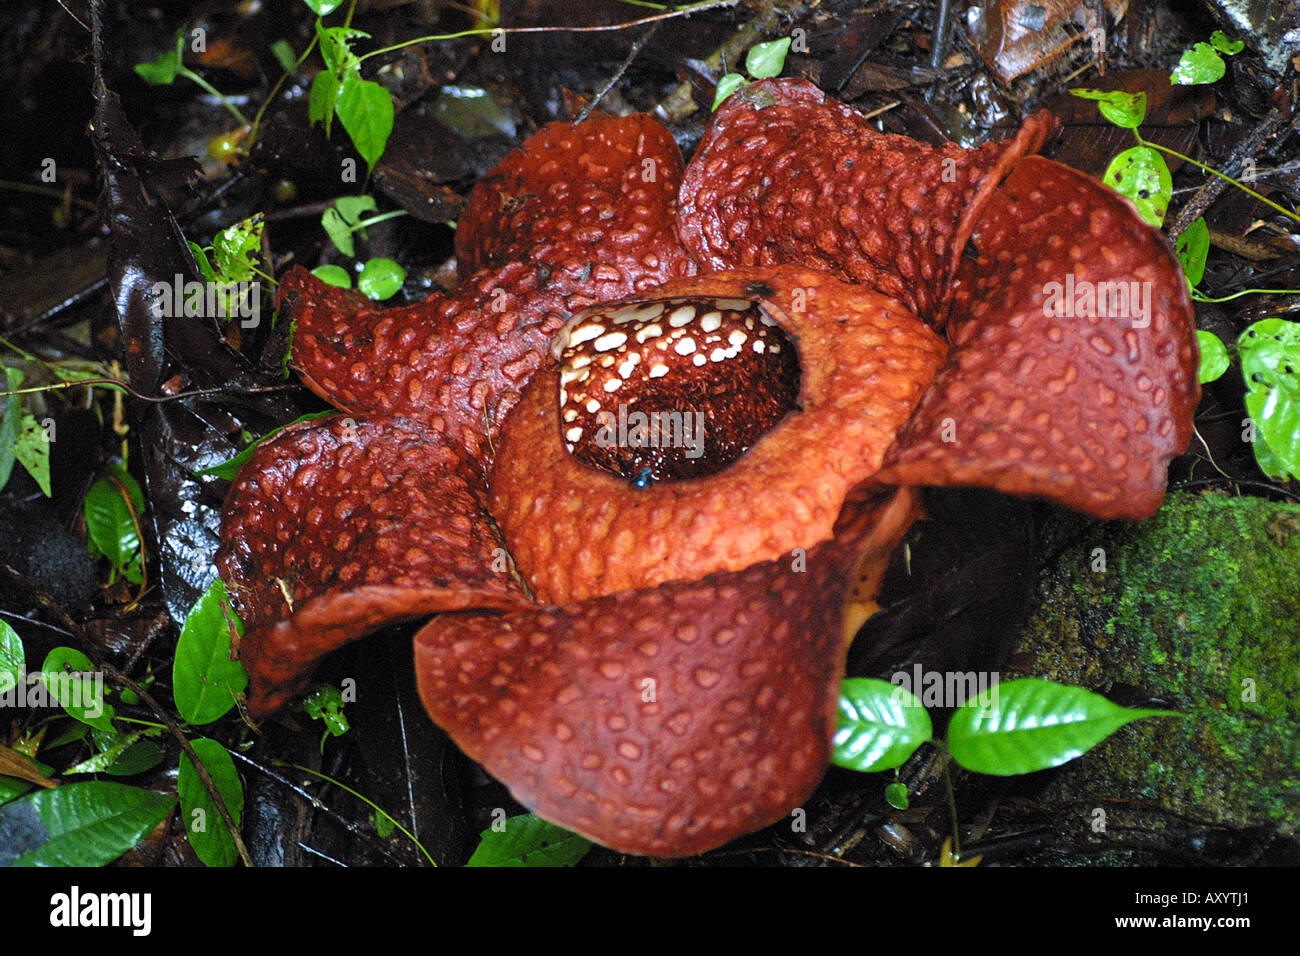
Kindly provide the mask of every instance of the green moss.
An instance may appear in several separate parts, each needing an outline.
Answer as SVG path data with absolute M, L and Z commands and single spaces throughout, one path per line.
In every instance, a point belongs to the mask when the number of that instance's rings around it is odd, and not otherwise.
M 1065 524 L 1063 556 L 1043 580 L 1040 606 L 1027 625 L 1020 648 L 1028 654 L 1013 676 L 1033 674 L 1106 692 L 1121 684 L 1189 713 L 1189 719 L 1134 725 L 1069 767 L 1056 782 L 1063 794 L 1154 799 L 1175 812 L 1240 827 L 1271 821 L 1293 834 L 1300 820 L 1300 507 L 1251 498 L 1174 494 L 1154 519 L 1138 524 Z M 1097 546 L 1106 549 L 1107 571 L 1092 571 L 1092 553 Z

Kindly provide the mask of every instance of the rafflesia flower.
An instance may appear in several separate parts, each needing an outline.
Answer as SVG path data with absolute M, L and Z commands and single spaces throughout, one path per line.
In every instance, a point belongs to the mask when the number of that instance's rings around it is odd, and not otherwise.
M 1055 126 L 1048 114 L 1031 117 L 1013 140 L 968 150 L 886 135 L 803 81 L 754 83 L 719 110 L 688 168 L 665 128 L 643 115 L 546 126 L 477 185 L 457 235 L 460 288 L 409 307 L 384 309 L 293 269 L 282 282 L 281 303 L 296 323 L 292 363 L 340 415 L 291 427 L 257 449 L 230 489 L 219 567 L 249 628 L 238 651 L 250 675 L 249 710 L 265 716 L 298 692 L 321 656 L 392 621 L 432 618 L 414 638 L 419 690 L 432 719 L 534 812 L 620 851 L 667 856 L 697 853 L 787 816 L 816 786 L 828 763 L 847 643 L 869 611 L 886 561 L 918 513 L 917 486 L 971 484 L 1050 499 L 1103 518 L 1144 518 L 1162 501 L 1167 461 L 1187 446 L 1198 392 L 1192 316 L 1185 282 L 1166 241 L 1121 198 L 1083 174 L 1033 155 Z

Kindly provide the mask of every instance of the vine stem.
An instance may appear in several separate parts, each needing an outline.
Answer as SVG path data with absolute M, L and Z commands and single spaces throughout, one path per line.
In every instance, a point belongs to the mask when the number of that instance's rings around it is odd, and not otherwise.
M 365 796 L 323 773 L 298 764 L 280 764 L 315 776 L 339 788 L 360 800 L 387 819 L 416 846 L 433 867 L 437 867 L 437 862 L 417 838 L 391 815 Z
M 1135 128 L 1134 135 L 1139 144 L 1145 147 L 1162 152 L 1179 159 L 1230 183 L 1262 203 L 1300 224 L 1300 215 L 1287 209 L 1263 196 L 1232 177 L 1175 150 L 1144 139 Z
M 376 50 L 359 57 L 362 62 L 373 57 L 393 52 L 421 43 L 456 39 L 471 36 L 487 36 L 561 32 L 608 32 L 622 30 L 689 15 L 708 10 L 735 6 L 740 0 L 703 0 L 651 16 L 615 24 L 587 26 L 583 27 L 561 26 L 494 28 L 480 27 L 449 34 L 428 35 Z
M 177 74 L 189 79 L 211 95 L 217 98 L 220 102 L 238 121 L 244 127 L 250 126 L 249 121 L 243 114 L 232 102 L 207 81 L 198 74 L 186 68 L 182 67 Z

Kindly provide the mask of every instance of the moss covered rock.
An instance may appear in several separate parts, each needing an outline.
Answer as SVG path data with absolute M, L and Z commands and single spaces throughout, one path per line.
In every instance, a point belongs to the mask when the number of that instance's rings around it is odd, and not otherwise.
M 1044 576 L 1041 605 L 1032 613 L 1006 678 L 1035 675 L 1095 689 L 1126 705 L 1159 701 L 1190 715 L 1184 720 L 1149 720 L 1133 724 L 1053 777 L 1046 799 L 1144 799 L 1194 819 L 1238 827 L 1269 825 L 1288 836 L 1300 829 L 1300 506 L 1217 495 L 1172 494 L 1157 516 L 1140 524 L 1102 523 L 1061 525 L 1051 548 L 1058 556 Z

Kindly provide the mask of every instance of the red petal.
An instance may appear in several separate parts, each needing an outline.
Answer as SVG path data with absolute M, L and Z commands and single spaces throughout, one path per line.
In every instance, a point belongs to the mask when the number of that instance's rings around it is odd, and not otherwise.
M 622 852 L 661 856 L 697 854 L 785 817 L 816 787 L 829 760 L 846 645 L 842 621 L 851 574 L 868 565 L 873 589 L 889 556 L 916 515 L 915 499 L 906 492 L 846 508 L 855 521 L 835 539 L 808 551 L 805 571 L 792 570 L 790 558 L 692 582 L 599 597 L 557 609 L 522 611 L 495 617 L 443 616 L 426 625 L 415 640 L 417 675 L 424 706 L 465 752 L 507 785 L 517 799 L 540 815 Z
M 1155 511 L 1163 497 L 1168 459 L 1186 449 L 1199 396 L 1193 312 L 1182 272 L 1164 237 L 1141 221 L 1128 202 L 1086 175 L 1042 158 L 1025 159 L 990 201 L 975 233 L 979 260 L 962 263 L 950 326 L 953 348 L 949 360 L 890 453 L 882 479 L 908 484 L 981 485 L 1012 493 L 1040 495 L 1103 518 L 1144 518 Z M 1138 299 L 1125 316 L 1102 317 L 1095 303 L 1091 315 L 1047 316 L 1055 282 L 1074 307 L 1083 291 L 1110 282 L 1137 283 Z M 1143 289 L 1149 293 L 1147 319 L 1140 314 Z
M 332 404 L 355 414 L 381 413 L 418 419 L 451 436 L 474 457 L 485 456 L 503 418 L 543 360 L 551 337 L 570 314 L 594 303 L 623 297 L 695 270 L 673 231 L 671 198 L 681 172 L 681 157 L 667 130 L 647 117 L 598 117 L 578 125 L 552 124 L 507 158 L 475 192 L 457 231 L 462 270 L 486 263 L 496 271 L 479 271 L 452 294 L 435 294 L 414 307 L 382 308 L 357 293 L 328 286 L 298 267 L 282 278 L 280 308 L 294 323 L 292 360 L 307 385 Z
M 521 571 L 540 600 L 557 603 L 680 579 L 695 579 L 718 570 L 738 570 L 828 538 L 847 491 L 879 468 L 888 447 L 944 359 L 945 345 L 923 323 L 880 295 L 812 270 L 791 267 L 746 270 L 679 280 L 654 291 L 654 296 L 761 299 L 799 348 L 802 411 L 787 416 L 723 472 L 704 479 L 660 482 L 644 489 L 581 463 L 565 449 L 558 410 L 558 372 L 554 367 L 541 372 L 507 422 L 492 476 L 489 506 Z
M 669 130 L 644 113 L 618 118 L 598 113 L 582 124 L 553 122 L 535 134 L 477 183 L 456 233 L 457 262 L 462 277 L 512 261 L 554 261 L 557 245 L 588 249 L 597 262 L 640 259 L 653 253 L 668 258 L 681 255 L 673 227 L 673 200 L 684 168 L 680 152 Z
M 952 276 L 979 208 L 1004 174 L 1025 154 L 1038 150 L 1056 123 L 1046 112 L 1029 117 L 1015 139 L 968 150 L 951 144 L 936 148 L 907 137 L 882 134 L 852 108 L 831 99 L 805 80 L 760 81 L 733 95 L 717 113 L 684 176 L 679 201 L 679 231 L 684 244 L 699 264 L 712 270 L 796 262 L 826 269 L 897 299 L 922 318 L 941 322 Z
M 511 607 L 523 602 L 522 591 L 509 574 L 509 563 L 462 472 L 461 457 L 436 433 L 415 422 L 394 419 L 358 420 L 342 417 L 292 426 L 256 450 L 233 483 L 224 512 L 218 568 L 248 629 L 238 653 L 250 675 L 249 709 L 255 716 L 273 711 L 302 688 L 316 662 L 329 652 L 384 625 L 444 610 Z

